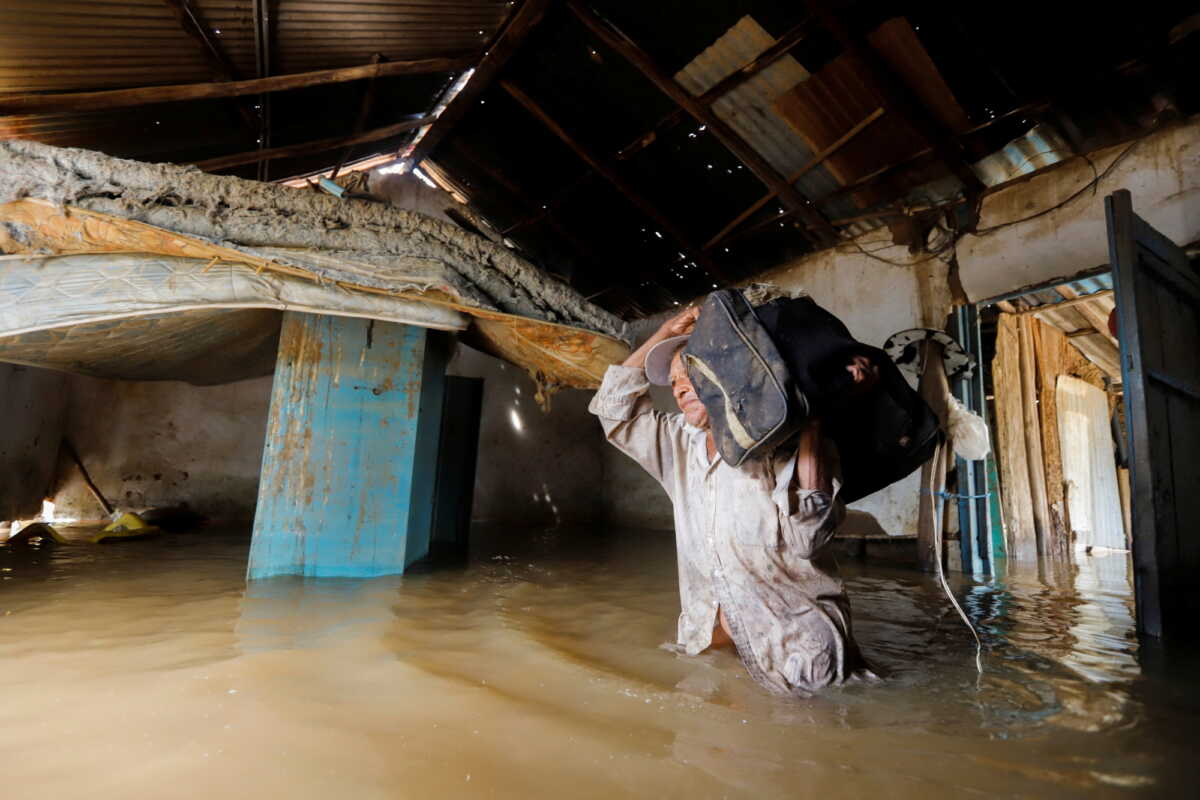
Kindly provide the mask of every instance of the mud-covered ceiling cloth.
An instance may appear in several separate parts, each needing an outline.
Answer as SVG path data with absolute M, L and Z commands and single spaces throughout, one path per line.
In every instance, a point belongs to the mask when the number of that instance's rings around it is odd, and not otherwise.
M 206 174 L 192 167 L 134 162 L 84 150 L 59 148 L 28 141 L 0 141 L 0 205 L 30 198 L 109 214 L 222 245 L 307 271 L 323 281 L 348 283 L 391 292 L 437 290 L 466 306 L 581 328 L 628 341 L 624 321 L 592 304 L 569 286 L 535 267 L 508 248 L 467 232 L 452 223 L 384 204 L 342 199 L 280 185 Z M 0 216 L 0 246 L 7 240 L 10 253 L 36 238 L 36 233 Z

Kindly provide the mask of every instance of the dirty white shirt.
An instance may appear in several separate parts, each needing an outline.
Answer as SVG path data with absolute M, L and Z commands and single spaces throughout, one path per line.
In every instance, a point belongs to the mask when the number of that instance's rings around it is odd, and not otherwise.
M 705 432 L 686 424 L 681 414 L 656 412 L 647 393 L 649 385 L 642 368 L 610 366 L 588 409 L 599 418 L 609 441 L 635 460 L 663 486 L 674 505 L 681 611 L 678 623 L 678 644 L 691 656 L 709 647 L 719 608 L 723 609 L 738 651 L 750 674 L 767 688 L 780 693 L 804 692 L 843 680 L 862 663 L 851 636 L 849 603 L 831 557 L 822 558 L 823 552 L 845 515 L 844 504 L 836 497 L 841 481 L 834 477 L 834 497 L 825 492 L 795 488 L 795 449 L 734 468 L 717 456 L 708 461 Z

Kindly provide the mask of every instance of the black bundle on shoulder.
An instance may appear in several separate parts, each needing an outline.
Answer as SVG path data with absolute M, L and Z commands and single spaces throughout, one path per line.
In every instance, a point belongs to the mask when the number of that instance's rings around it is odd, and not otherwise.
M 848 502 L 864 497 L 908 475 L 931 456 L 941 434 L 936 416 L 883 350 L 857 342 L 839 319 L 808 297 L 749 297 L 740 290 L 714 291 L 705 302 L 683 355 L 687 371 L 708 413 L 719 452 L 726 462 L 738 467 L 749 459 L 764 457 L 791 439 L 809 417 L 818 416 L 839 450 L 843 481 L 841 497 Z M 870 391 L 856 394 L 848 365 L 855 356 L 865 356 L 878 369 L 879 381 Z

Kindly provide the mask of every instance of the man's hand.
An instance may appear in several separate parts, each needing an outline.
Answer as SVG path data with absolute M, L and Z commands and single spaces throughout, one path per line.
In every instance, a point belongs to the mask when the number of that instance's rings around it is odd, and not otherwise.
M 693 331 L 701 309 L 697 306 L 690 306 L 663 323 L 655 335 L 660 341 L 664 339 L 682 335 L 688 335 Z
M 668 319 L 638 348 L 623 362 L 623 366 L 638 367 L 644 367 L 646 355 L 655 345 L 664 340 L 675 336 L 688 335 L 693 331 L 701 309 L 697 306 L 690 306 L 678 314 Z

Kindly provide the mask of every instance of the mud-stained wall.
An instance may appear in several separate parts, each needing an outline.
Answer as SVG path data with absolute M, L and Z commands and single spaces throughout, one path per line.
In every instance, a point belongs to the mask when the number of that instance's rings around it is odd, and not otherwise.
M 63 374 L 40 369 L 0 363 L 0 525 L 15 520 L 33 519 L 41 512 L 43 500 L 51 484 L 65 416 L 67 377 Z
M 533 527 L 557 524 L 600 523 L 605 518 L 605 443 L 598 423 L 586 410 L 592 391 L 564 390 L 554 395 L 549 415 L 539 409 L 534 399 L 535 385 L 522 370 L 461 344 L 448 368 L 449 374 L 484 378 L 483 405 L 472 519 L 485 523 L 509 523 Z
M 32 370 L 62 383 L 53 396 L 69 398 L 61 431 L 72 440 L 101 491 L 117 506 L 129 508 L 183 503 L 213 519 L 249 521 L 254 513 L 272 378 L 268 377 L 203 388 L 184 383 L 112 381 Z M 604 442 L 598 425 L 586 409 L 591 392 L 566 390 L 554 396 L 552 412 L 544 415 L 533 400 L 534 384 L 522 370 L 462 345 L 448 369 L 451 374 L 484 378 L 484 402 L 473 512 L 475 521 L 533 526 L 594 522 L 604 519 Z M 104 515 L 74 467 L 63 458 L 58 465 L 59 483 L 55 498 L 57 516 L 98 520 Z M 41 507 L 41 489 L 35 493 L 32 517 Z
M 68 380 L 70 398 L 65 434 L 74 444 L 97 486 L 114 505 L 125 509 L 186 503 L 194 510 L 216 520 L 249 520 L 253 517 L 271 382 L 270 376 L 203 388 L 176 381 L 136 382 L 98 379 L 71 375 Z M 56 515 L 96 520 L 104 516 L 99 504 L 91 497 L 76 468 L 60 459 Z

